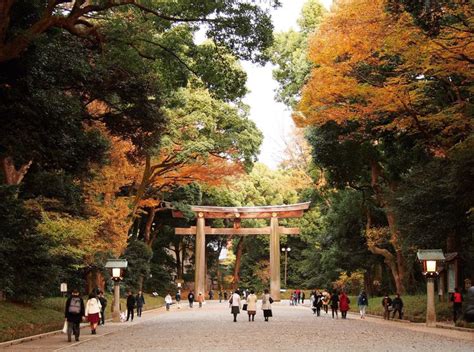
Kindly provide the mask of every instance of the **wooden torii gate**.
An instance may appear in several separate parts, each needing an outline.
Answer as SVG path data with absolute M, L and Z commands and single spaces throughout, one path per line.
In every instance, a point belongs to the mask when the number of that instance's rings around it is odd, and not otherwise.
M 279 301 L 280 297 L 280 234 L 297 235 L 301 232 L 299 228 L 290 228 L 280 227 L 278 223 L 278 218 L 297 218 L 302 216 L 305 210 L 309 208 L 310 202 L 296 204 L 275 206 L 242 207 L 191 206 L 191 210 L 196 213 L 197 225 L 189 228 L 175 228 L 175 235 L 196 235 L 195 254 L 195 292 L 207 292 L 205 285 L 206 280 L 205 265 L 205 235 L 212 235 L 247 236 L 250 235 L 270 235 L 270 271 L 271 275 L 270 284 L 271 295 L 274 300 Z M 270 226 L 259 228 L 241 228 L 240 223 L 241 219 L 270 219 Z M 234 223 L 233 228 L 212 228 L 205 225 L 205 219 L 233 219 Z M 184 214 L 177 210 L 172 210 L 173 217 L 182 218 Z

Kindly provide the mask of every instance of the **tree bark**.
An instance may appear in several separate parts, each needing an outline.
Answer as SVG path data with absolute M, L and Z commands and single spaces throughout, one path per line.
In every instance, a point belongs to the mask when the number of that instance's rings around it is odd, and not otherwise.
M 14 164 L 13 158 L 9 156 L 0 157 L 1 169 L 4 176 L 4 180 L 7 185 L 19 185 L 25 176 L 32 163 L 32 159 L 27 163 L 23 165 L 17 170 Z
M 144 240 L 148 247 L 152 248 L 151 247 L 153 243 L 153 240 L 151 236 L 151 230 L 155 216 L 157 210 L 153 207 L 149 209 L 147 220 L 144 231 Z
M 237 247 L 236 253 L 236 257 L 233 276 L 233 280 L 232 284 L 233 286 L 233 290 L 237 289 L 238 285 L 240 281 L 240 273 L 241 259 L 243 251 L 243 247 L 244 237 L 240 237 L 239 240 Z

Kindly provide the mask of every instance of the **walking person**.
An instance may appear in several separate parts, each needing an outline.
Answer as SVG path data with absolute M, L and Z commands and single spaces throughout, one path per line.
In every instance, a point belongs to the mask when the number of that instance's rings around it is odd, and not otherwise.
M 227 301 L 228 297 L 228 295 L 227 291 L 224 291 L 223 296 L 224 296 L 224 300 Z
M 204 297 L 202 293 L 200 292 L 199 291 L 197 300 L 199 304 L 199 308 L 202 308 L 202 305 L 204 301 Z
M 321 309 L 323 305 L 323 297 L 322 293 L 318 290 L 315 295 L 315 300 L 313 303 L 314 308 L 315 306 L 316 313 L 319 318 L 321 310 Z
M 255 292 L 252 288 L 250 291 L 250 293 L 247 298 L 247 309 L 249 321 L 254 321 L 257 309 L 257 301 L 258 299 L 256 295 L 255 296 Z
M 145 300 L 142 291 L 139 291 L 136 297 L 137 316 L 141 318 L 143 307 L 145 304 Z
M 180 309 L 181 294 L 180 291 L 178 291 L 175 296 L 176 304 L 177 304 L 177 308 Z
M 399 293 L 397 293 L 395 298 L 394 298 L 392 302 L 392 306 L 393 310 L 392 319 L 396 318 L 395 317 L 396 312 L 398 312 L 398 316 L 400 320 L 401 319 L 403 318 L 403 308 L 404 304 L 402 299 L 401 298 Z
M 343 291 L 342 291 L 339 297 L 339 306 L 341 313 L 341 317 L 342 319 L 346 319 L 347 317 L 347 311 L 351 308 L 349 307 L 350 301 L 350 300 L 346 293 Z
M 231 310 L 231 315 L 232 313 L 234 318 L 233 322 L 237 322 L 237 315 L 240 314 L 240 310 L 241 302 L 240 295 L 238 290 L 236 290 L 232 295 L 229 301 L 229 303 Z
M 219 304 L 220 302 L 221 304 L 223 295 L 222 291 L 219 291 L 218 294 Z
M 212 300 L 213 300 L 214 294 L 214 293 L 211 289 L 209 292 L 209 299 Z
M 328 310 L 330 299 L 331 296 L 330 296 L 329 292 L 325 291 L 324 290 L 322 294 L 323 296 L 322 301 L 322 305 L 324 310 L 326 314 L 328 314 Z
M 392 308 L 392 300 L 387 294 L 383 297 L 382 301 L 382 305 L 384 309 L 384 319 L 389 320 L 390 318 L 390 312 Z
M 193 291 L 190 291 L 188 295 L 188 300 L 190 309 L 191 308 L 193 308 L 194 296 L 194 295 Z
M 104 325 L 105 323 L 105 312 L 107 304 L 107 300 L 105 296 L 103 291 L 99 291 L 99 300 L 101 304 L 102 309 L 101 312 L 101 320 L 99 325 Z
M 264 293 L 262 296 L 262 308 L 265 321 L 269 322 L 268 321 L 269 317 L 272 317 L 272 312 L 271 305 L 273 302 L 273 300 L 269 293 L 269 290 L 265 288 Z
M 80 296 L 78 290 L 73 290 L 71 296 L 67 300 L 65 306 L 65 318 L 67 322 L 67 332 L 68 342 L 71 342 L 72 333 L 75 337 L 75 341 L 79 341 L 80 331 L 80 325 L 82 318 L 85 314 L 85 309 L 84 302 Z
M 358 305 L 361 319 L 365 319 L 366 311 L 366 309 L 368 305 L 368 299 L 367 295 L 365 291 L 362 291 L 358 297 Z
M 172 298 L 169 292 L 165 297 L 165 303 L 167 312 L 168 311 L 170 310 L 170 306 L 172 303 Z
M 301 303 L 304 304 L 305 297 L 305 293 L 303 290 L 301 293 Z
M 455 288 L 455 292 L 453 293 L 451 297 L 451 301 L 453 302 L 453 320 L 455 324 L 458 319 L 462 314 L 462 307 L 463 297 L 458 288 Z
M 128 294 L 126 303 L 127 307 L 127 317 L 126 321 L 129 321 L 130 317 L 132 322 L 134 318 L 134 311 L 136 303 L 136 299 L 134 295 L 133 295 L 131 291 L 129 291 Z
M 89 321 L 91 330 L 91 334 L 96 334 L 96 332 L 97 326 L 100 320 L 101 309 L 101 305 L 99 300 L 96 295 L 95 292 L 91 292 L 91 293 L 85 307 L 85 315 Z
M 338 318 L 339 298 L 337 291 L 334 291 L 330 298 L 330 303 L 332 314 L 332 316 L 333 320 L 335 315 L 337 320 Z

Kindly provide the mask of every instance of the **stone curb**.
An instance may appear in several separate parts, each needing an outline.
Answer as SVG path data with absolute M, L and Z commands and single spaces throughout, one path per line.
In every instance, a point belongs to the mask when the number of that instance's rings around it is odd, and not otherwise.
M 8 347 L 26 342 L 37 340 L 51 336 L 57 335 L 58 334 L 62 334 L 62 328 L 61 330 L 57 330 L 40 334 L 21 338 L 4 342 L 0 343 L 0 348 Z M 148 310 L 143 311 L 143 313 L 146 313 L 155 311 L 164 307 L 165 306 L 162 306 Z M 81 327 L 80 328 L 82 329 L 89 326 L 89 324 L 87 323 L 81 323 Z M 113 320 L 110 318 L 106 320 L 106 322 L 110 322 Z
M 436 323 L 435 328 L 440 328 L 452 330 L 455 330 L 463 332 L 469 332 L 474 333 L 474 329 L 460 327 L 452 326 L 446 324 L 440 323 Z M 394 321 L 402 323 L 406 323 L 411 324 L 411 323 L 418 324 L 425 324 L 423 323 L 415 323 L 411 321 L 407 320 L 393 319 L 388 320 L 390 321 Z M 374 318 L 383 319 L 383 317 L 378 315 L 368 314 L 366 314 L 366 316 Z
M 465 332 L 469 332 L 474 333 L 474 329 L 461 327 L 446 325 L 448 324 L 436 323 L 436 328 L 440 328 L 444 329 L 455 330 Z

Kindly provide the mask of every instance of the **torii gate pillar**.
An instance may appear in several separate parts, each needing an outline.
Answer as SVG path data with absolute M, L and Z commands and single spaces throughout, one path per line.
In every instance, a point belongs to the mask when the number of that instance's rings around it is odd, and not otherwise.
M 270 231 L 270 291 L 271 297 L 276 301 L 280 301 L 280 237 L 278 231 L 278 218 L 275 213 L 273 213 L 270 222 L 271 233 Z
M 197 298 L 198 293 L 200 292 L 205 296 L 206 289 L 205 285 L 206 281 L 205 272 L 205 246 L 206 248 L 205 239 L 205 219 L 202 213 L 198 214 L 196 229 L 195 258 L 195 293 Z

